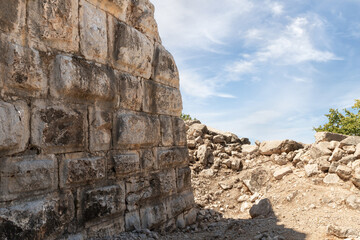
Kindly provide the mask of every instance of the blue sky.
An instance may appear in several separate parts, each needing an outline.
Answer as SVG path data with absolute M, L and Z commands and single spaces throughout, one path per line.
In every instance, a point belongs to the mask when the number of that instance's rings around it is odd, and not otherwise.
M 329 108 L 343 108 L 352 106 L 355 99 L 360 98 L 360 0 L 304 0 L 282 1 L 236 0 L 151 0 L 155 6 L 155 14 L 163 44 L 174 56 L 180 72 L 180 82 L 184 108 L 183 112 L 195 117 L 210 126 L 226 131 L 234 132 L 240 137 L 249 137 L 252 141 L 261 140 L 292 139 L 309 143 L 314 141 L 312 128 L 326 122 L 325 115 Z

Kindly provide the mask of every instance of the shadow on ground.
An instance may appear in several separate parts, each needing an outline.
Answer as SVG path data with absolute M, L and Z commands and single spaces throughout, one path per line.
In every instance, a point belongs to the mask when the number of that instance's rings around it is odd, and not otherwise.
M 255 218 L 249 219 L 240 219 L 224 218 L 222 214 L 211 209 L 200 209 L 198 216 L 198 221 L 197 226 L 193 226 L 189 227 L 185 230 L 163 235 L 159 238 L 165 240 L 196 239 L 207 239 L 205 240 L 218 239 L 245 240 L 254 240 L 252 239 L 261 240 L 301 240 L 306 239 L 306 234 L 294 230 L 286 227 L 280 223 L 274 213 L 271 203 L 268 199 L 264 199 L 250 209 L 250 215 Z

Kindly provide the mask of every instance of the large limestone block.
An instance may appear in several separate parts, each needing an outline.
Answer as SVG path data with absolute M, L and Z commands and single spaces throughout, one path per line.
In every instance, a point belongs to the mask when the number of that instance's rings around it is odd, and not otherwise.
M 68 0 L 32 0 L 28 2 L 28 23 L 30 39 L 30 46 L 39 49 L 43 51 L 47 51 L 48 47 L 67 52 L 77 52 L 79 47 L 78 14 L 78 1 Z
M 154 13 L 155 9 L 153 4 L 148 0 L 138 0 L 134 1 L 131 1 L 131 11 L 129 15 L 127 16 L 128 18 L 128 22 L 134 27 L 138 30 L 143 33 L 152 41 L 161 42 L 160 36 L 159 36 L 157 24 L 154 17 Z
M 0 38 L 0 86 L 4 85 L 4 91 L 12 95 L 25 95 L 38 97 L 39 96 L 43 96 L 47 94 L 47 83 L 46 68 L 52 60 L 52 56 L 41 55 L 38 51 L 7 42 L 4 38 Z
M 142 77 L 146 79 L 151 78 L 153 55 L 154 51 L 154 47 L 150 40 L 145 37 L 145 35 L 123 23 L 109 16 L 109 24 L 108 22 L 109 30 L 109 54 L 113 65 L 116 69 L 127 72 L 136 76 Z
M 30 116 L 28 107 L 26 103 L 22 101 L 18 101 L 13 103 L 9 103 L 0 101 L 0 155 L 4 155 L 17 153 L 25 150 L 27 146 L 29 140 L 30 134 L 29 128 Z
M 114 142 L 114 147 L 117 149 L 126 147 L 139 146 L 157 146 L 160 141 L 160 122 L 158 117 L 150 115 L 139 113 L 123 111 L 119 111 L 114 118 L 113 134 Z
M 9 1 L 5 0 L 1 0 L 0 3 L 0 30 L 5 32 L 8 33 L 14 33 L 19 34 L 22 29 L 24 27 L 26 14 L 25 6 L 26 8 L 25 0 L 15 0 Z
M 148 81 L 144 81 L 144 90 L 145 90 L 143 102 L 143 111 L 151 113 L 160 114 L 170 115 L 179 117 L 181 115 L 182 107 L 182 102 L 180 90 L 175 88 L 165 86 L 161 84 L 156 83 L 150 80 L 146 80 Z
M 143 98 L 144 92 L 144 88 L 142 80 L 127 73 L 123 73 L 116 71 L 115 72 L 115 80 L 118 87 L 118 94 L 120 97 L 120 107 L 123 109 L 133 110 L 136 111 L 140 111 L 142 107 Z
M 166 221 L 167 211 L 166 206 L 164 202 L 159 202 L 158 204 L 150 205 L 151 206 L 146 206 L 140 209 L 140 215 L 142 226 L 140 226 L 144 229 L 152 229 L 157 226 L 158 226 Z
M 129 15 L 128 11 L 129 13 L 131 6 L 130 2 L 133 0 L 100 0 L 102 1 L 96 0 L 86 0 L 86 1 L 99 8 L 109 13 L 116 18 L 124 22 L 128 21 L 127 20 L 127 16 Z
M 85 106 L 73 104 L 65 106 L 65 104 L 48 102 L 44 100 L 34 100 L 31 116 L 31 144 L 40 148 L 45 152 L 52 153 L 56 153 L 78 151 L 84 150 L 87 146 L 87 132 L 88 128 L 87 123 L 87 110 Z
M 125 188 L 124 183 L 120 185 L 115 185 L 103 187 L 86 191 L 84 195 L 84 202 L 83 206 L 84 210 L 83 216 L 85 221 L 90 221 L 102 217 L 118 213 L 125 210 Z
M 173 57 L 162 45 L 158 44 L 156 44 L 155 55 L 154 59 L 153 80 L 158 82 L 175 88 L 179 88 L 179 73 L 175 62 Z
M 125 220 L 123 216 L 119 216 L 121 217 L 114 217 L 109 220 L 105 222 L 99 222 L 94 225 L 90 226 L 87 231 L 86 238 L 81 236 L 76 235 L 76 237 L 72 238 L 71 237 L 66 239 L 67 240 L 74 240 L 95 239 L 111 239 L 111 237 L 119 235 L 123 232 L 125 231 Z
M 71 222 L 75 215 L 74 198 L 70 192 L 66 192 L 59 196 L 53 196 L 40 200 L 28 202 L 8 207 L 0 208 L 0 239 L 44 239 L 45 236 L 50 236 L 55 233 L 59 234 L 63 232 L 68 228 L 68 224 Z
M 106 110 L 99 107 L 90 106 L 88 110 L 89 112 L 89 150 L 93 152 L 100 151 L 105 151 L 110 149 L 111 145 L 111 139 L 112 119 L 112 115 L 111 111 Z
M 304 147 L 303 146 L 303 145 L 299 143 L 292 140 L 282 140 L 284 141 L 279 140 L 276 140 L 272 141 L 265 141 L 261 143 L 259 149 L 261 154 L 265 155 L 280 154 L 283 152 L 289 153 L 288 152 L 297 150 Z
M 104 179 L 106 175 L 106 159 L 103 157 L 89 157 L 82 154 L 70 154 L 63 156 L 60 160 L 60 167 L 59 165 L 60 173 L 60 187 L 65 187 L 71 185 L 81 185 L 86 184 Z
M 140 171 L 140 160 L 138 152 L 134 151 L 130 151 L 130 152 L 117 153 L 113 153 L 112 160 L 113 161 L 109 164 L 112 164 L 112 169 L 113 169 L 116 176 L 124 176 L 135 173 Z
M 160 118 L 161 130 L 162 146 L 172 146 L 174 142 L 174 136 L 173 122 L 172 117 L 168 116 L 161 115 L 159 118 Z
M 177 147 L 179 148 L 159 148 L 157 152 L 158 154 L 157 159 L 158 157 L 159 167 L 162 168 L 173 166 L 177 166 L 184 165 L 188 164 L 188 151 L 187 147 L 181 147 L 183 148 Z
M 167 170 L 157 173 L 153 174 L 150 184 L 153 190 L 152 191 L 152 196 L 161 196 L 170 195 L 174 193 L 176 193 L 177 189 L 176 188 L 176 174 L 175 169 L 167 169 Z
M 173 119 L 174 145 L 177 146 L 184 146 L 187 144 L 186 133 L 186 126 L 184 121 L 179 117 L 174 117 Z
M 158 170 L 157 152 L 157 149 L 155 148 L 151 148 L 147 149 L 143 149 L 139 151 L 140 161 L 141 170 L 144 172 L 145 171 L 154 171 Z
M 186 167 L 178 168 L 177 171 L 177 186 L 178 192 L 180 192 L 186 190 L 191 189 L 191 170 L 188 166 Z
M 106 63 L 107 57 L 107 18 L 105 12 L 97 8 L 93 5 L 89 3 L 84 0 L 81 0 L 80 3 L 79 20 L 80 24 L 80 48 L 81 52 L 85 57 L 86 59 L 93 60 L 98 61 L 96 62 Z
M 54 155 L 43 156 L 31 156 L 7 158 L 0 161 L 0 201 L 7 201 L 25 197 L 31 195 L 42 193 L 55 190 L 58 186 L 58 177 L 57 160 Z
M 59 55 L 56 57 L 55 72 L 55 76 L 51 78 L 50 85 L 50 89 L 51 95 L 57 98 L 67 97 L 71 97 L 85 99 L 112 100 L 115 95 L 114 72 L 108 67 L 90 62 L 82 59 Z
M 180 214 L 184 212 L 193 208 L 195 204 L 194 199 L 193 192 L 191 191 L 185 191 L 176 195 L 173 195 L 168 204 L 169 213 L 170 215 L 168 216 L 169 218 L 178 216 Z

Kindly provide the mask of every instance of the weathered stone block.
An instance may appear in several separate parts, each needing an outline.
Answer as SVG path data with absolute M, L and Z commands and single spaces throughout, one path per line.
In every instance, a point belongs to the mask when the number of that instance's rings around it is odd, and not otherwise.
M 143 34 L 121 22 L 112 17 L 109 16 L 109 32 L 109 54 L 113 64 L 115 68 L 143 78 L 148 79 L 151 77 L 153 55 L 154 49 L 153 45 Z
M 80 25 L 80 48 L 81 52 L 85 57 L 87 59 L 94 60 L 102 63 L 106 63 L 107 55 L 107 21 L 105 12 L 97 8 L 93 5 L 89 3 L 84 0 L 80 0 L 80 5 L 79 19 Z
M 66 0 L 33 0 L 28 2 L 28 21 L 30 40 L 30 46 L 41 50 L 46 51 L 48 47 L 67 52 L 77 52 L 79 44 L 78 27 L 78 1 Z
M 144 171 L 153 171 L 158 169 L 158 165 L 156 151 L 155 149 L 144 149 L 140 151 L 140 159 L 141 169 Z
M 132 1 L 131 8 L 131 12 L 128 16 L 128 22 L 134 27 L 138 30 L 143 33 L 152 41 L 161 42 L 160 36 L 159 36 L 157 24 L 154 18 L 154 7 L 152 3 L 148 0 L 139 0 L 135 1 Z
M 26 13 L 25 12 L 25 1 L 23 0 L 14 0 L 10 1 L 2 0 L 0 2 L 0 30 L 9 33 L 19 33 L 22 27 L 24 27 Z
M 158 158 L 159 166 L 162 168 L 168 166 L 183 165 L 187 164 L 188 160 L 188 152 L 187 148 L 183 147 L 184 148 L 159 148 L 158 151 Z
M 57 189 L 58 183 L 58 177 L 57 161 L 54 155 L 50 155 L 46 156 L 32 156 L 8 158 L 0 161 L 0 201 L 7 201 L 17 199 L 26 196 L 30 194 L 34 195 L 34 192 L 38 192 L 43 193 L 47 191 L 51 191 Z
M 152 178 L 150 182 L 151 187 L 153 190 L 153 196 L 157 196 L 170 195 L 176 192 L 176 176 L 175 169 L 168 169 L 168 170 L 158 173 L 153 174 Z
M 100 0 L 102 1 L 96 0 L 86 0 L 95 6 L 109 13 L 114 16 L 118 19 L 124 22 L 126 21 L 127 12 L 129 9 L 131 0 Z
M 47 94 L 47 77 L 45 71 L 46 67 L 49 63 L 47 62 L 51 56 L 41 56 L 37 51 L 7 42 L 4 38 L 0 38 L 0 52 L 2 53 L 0 57 L 0 87 L 3 83 L 5 92 L 14 95 L 43 96 Z
M 111 145 L 111 140 L 112 118 L 112 114 L 110 111 L 102 110 L 98 107 L 89 107 L 89 122 L 90 128 L 89 135 L 90 133 L 89 144 L 89 150 L 93 152 L 98 151 L 105 151 L 110 149 Z
M 189 167 L 184 167 L 182 168 L 178 168 L 177 171 L 177 188 L 179 192 L 187 189 L 191 189 L 191 171 Z
M 115 71 L 116 80 L 118 85 L 118 89 L 120 97 L 120 107 L 123 109 L 127 109 L 136 111 L 140 111 L 142 106 L 144 90 L 143 89 L 143 82 L 138 78 L 126 73 L 122 73 L 117 71 Z
M 160 122 L 158 118 L 159 117 L 131 112 L 124 111 L 120 111 L 115 115 L 113 131 L 114 145 L 115 148 L 122 148 L 128 146 L 158 146 L 160 139 Z
M 161 224 L 166 222 L 167 211 L 165 203 L 160 203 L 158 204 L 144 207 L 140 209 L 140 211 L 141 225 L 143 229 L 152 229 L 157 226 Z
M 125 215 L 125 227 L 126 231 L 131 231 L 135 229 L 140 229 L 141 227 L 140 216 L 139 211 L 133 211 L 131 212 L 127 212 Z
M 125 210 L 125 191 L 124 186 L 114 185 L 112 186 L 104 187 L 92 190 L 86 192 L 84 198 L 84 220 L 89 221 L 101 217 L 114 214 Z
M 186 127 L 184 122 L 181 118 L 177 117 L 173 118 L 173 125 L 174 145 L 177 146 L 186 146 L 187 142 L 186 133 Z
M 127 194 L 126 198 L 127 210 L 130 212 L 138 209 L 140 204 L 140 203 L 149 198 L 153 195 L 153 190 L 150 184 L 150 182 L 147 178 L 139 177 L 133 177 L 131 178 L 126 180 L 126 190 Z
M 153 74 L 152 79 L 155 81 L 171 87 L 178 88 L 179 88 L 179 73 L 175 62 L 173 57 L 162 45 L 158 44 L 156 44 L 155 55 L 153 65 L 154 63 Z
M 125 221 L 124 216 L 120 216 L 122 217 L 119 217 L 103 223 L 97 223 L 96 225 L 89 227 L 88 231 L 87 232 L 87 237 L 86 239 L 108 239 L 121 233 L 125 231 Z M 85 238 L 84 239 L 80 238 L 82 239 L 72 239 L 75 240 L 85 240 Z M 70 239 L 65 239 L 68 240 L 72 240 Z
M 74 218 L 74 199 L 71 193 L 66 193 L 60 196 L 52 196 L 50 200 L 45 199 L 21 204 L 6 208 L 0 208 L 0 239 L 43 239 L 56 232 L 61 233 L 67 228 L 67 224 Z
M 4 155 L 17 153 L 25 150 L 30 137 L 29 126 L 30 116 L 28 107 L 26 103 L 22 101 L 18 101 L 13 103 L 9 103 L 1 101 L 0 102 L 0 155 Z
M 192 191 L 187 191 L 180 194 L 173 196 L 170 200 L 168 204 L 169 214 L 171 215 L 167 216 L 170 218 L 175 217 L 180 214 L 186 211 L 187 210 L 189 210 L 194 207 L 195 203 L 194 201 L 194 197 Z
M 64 156 L 60 163 L 60 186 L 64 187 L 70 184 L 82 184 L 90 182 L 97 181 L 103 179 L 106 175 L 105 168 L 106 170 L 106 159 L 103 157 L 92 157 L 75 158 L 78 157 L 76 154 L 71 154 L 68 156 Z M 66 158 L 70 156 L 70 159 Z
M 36 100 L 33 105 L 31 117 L 32 118 L 31 123 L 31 143 L 49 153 L 56 153 L 76 151 L 80 151 L 85 149 L 87 145 L 87 119 L 86 108 L 81 105 L 71 105 L 65 106 L 61 104 L 56 104 L 44 101 L 45 100 Z
M 163 114 L 167 115 L 180 116 L 182 109 L 182 103 L 181 94 L 179 90 L 175 88 L 165 86 L 154 82 L 150 80 L 144 82 L 144 86 L 145 94 L 144 92 L 143 110 L 150 113 Z
M 114 154 L 113 158 L 112 156 L 115 173 L 117 176 L 122 175 L 128 174 L 135 173 L 140 171 L 140 162 L 138 153 L 134 151 L 135 152 L 129 152 L 121 154 Z
M 173 121 L 171 117 L 169 116 L 163 116 L 163 115 L 159 117 L 160 121 L 161 130 L 162 146 L 172 146 L 174 143 L 174 138 L 173 134 L 175 129 L 173 129 Z
M 51 94 L 58 98 L 68 96 L 85 99 L 111 100 L 115 97 L 114 82 L 114 75 L 112 70 L 105 66 L 86 61 L 82 59 L 59 55 L 56 58 L 55 77 L 51 78 L 50 86 Z

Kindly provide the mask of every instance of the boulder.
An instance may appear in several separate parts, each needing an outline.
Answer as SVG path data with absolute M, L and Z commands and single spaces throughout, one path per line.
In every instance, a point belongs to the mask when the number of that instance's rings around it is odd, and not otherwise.
M 352 168 L 349 167 L 344 165 L 339 165 L 336 169 L 336 173 L 341 179 L 345 180 L 349 180 L 351 178 L 352 172 Z
M 318 165 L 319 164 L 309 164 L 304 167 L 306 175 L 309 177 L 310 177 L 317 174 L 318 172 L 319 174 Z
M 210 148 L 208 148 L 206 144 L 199 146 L 198 150 L 197 151 L 197 158 L 199 159 L 200 163 L 202 163 L 205 167 L 208 164 L 209 158 L 212 154 L 212 152 Z
M 241 146 L 242 148 L 242 152 L 248 154 L 252 154 L 258 151 L 259 147 L 256 145 L 250 145 L 246 144 Z
M 269 199 L 265 198 L 260 200 L 259 203 L 254 205 L 250 208 L 249 213 L 252 218 L 261 217 L 266 217 L 271 214 L 272 210 L 272 207 L 270 202 Z
M 360 210 L 360 197 L 356 195 L 350 195 L 346 200 L 346 205 L 350 208 L 356 210 Z
M 337 141 L 339 142 L 348 137 L 345 135 L 335 133 L 325 132 L 317 132 L 315 135 L 315 139 L 316 143 L 320 142 L 324 142 Z
M 286 152 L 286 153 L 300 149 L 304 147 L 303 144 L 296 142 L 292 140 L 285 140 L 281 141 L 277 140 L 272 140 L 274 141 L 265 141 L 260 144 L 260 148 L 259 149 L 261 154 L 269 156 L 273 154 L 280 154 L 284 152 Z
M 356 145 L 360 143 L 360 136 L 348 136 L 347 138 L 343 139 L 340 143 L 340 147 L 346 146 L 349 145 Z

